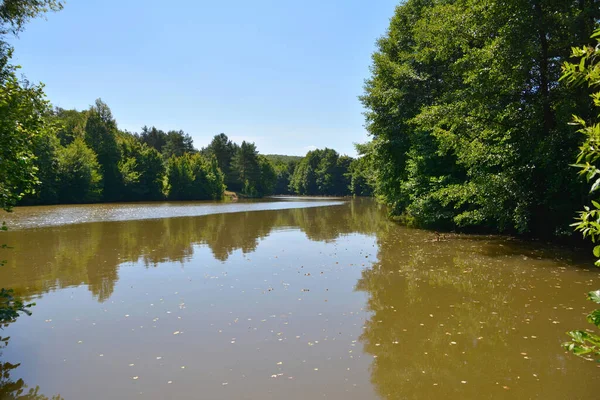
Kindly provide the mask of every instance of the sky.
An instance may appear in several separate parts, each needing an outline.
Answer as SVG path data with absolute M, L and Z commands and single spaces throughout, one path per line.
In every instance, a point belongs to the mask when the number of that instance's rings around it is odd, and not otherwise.
M 369 67 L 377 38 L 385 33 L 398 0 L 219 0 L 68 0 L 63 10 L 32 21 L 13 43 L 15 47 L 14 62 L 22 66 L 21 72 L 32 82 L 44 82 L 46 95 L 55 107 L 86 109 L 99 97 L 109 105 L 120 129 L 138 132 L 146 125 L 165 130 L 180 129 L 191 135 L 197 148 L 205 147 L 214 135 L 223 132 L 239 144 L 243 140 L 254 142 L 262 154 L 304 155 L 310 149 L 329 147 L 343 154 L 356 155 L 353 144 L 368 141 L 362 106 L 357 97 L 362 94 L 364 82 L 370 75 Z

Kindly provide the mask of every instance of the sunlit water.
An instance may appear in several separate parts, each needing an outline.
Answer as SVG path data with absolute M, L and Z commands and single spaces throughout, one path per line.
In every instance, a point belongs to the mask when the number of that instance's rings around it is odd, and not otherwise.
M 0 234 L 1 242 L 15 247 L 0 254 L 9 263 L 0 269 L 0 286 L 11 287 L 37 303 L 31 317 L 24 316 L 0 333 L 12 337 L 2 353 L 2 361 L 16 364 L 0 382 L 0 398 L 9 397 L 7 382 L 20 380 L 48 396 L 59 394 L 66 399 L 337 399 L 596 399 L 600 383 L 600 371 L 595 364 L 565 353 L 560 346 L 567 330 L 588 327 L 584 317 L 594 306 L 585 299 L 585 292 L 600 287 L 600 279 L 588 260 L 575 252 L 501 238 L 450 235 L 437 242 L 434 233 L 403 228 L 385 219 L 385 211 L 369 200 L 311 202 L 291 200 L 248 204 L 146 204 L 29 208 L 18 209 L 11 218 L 16 229 Z

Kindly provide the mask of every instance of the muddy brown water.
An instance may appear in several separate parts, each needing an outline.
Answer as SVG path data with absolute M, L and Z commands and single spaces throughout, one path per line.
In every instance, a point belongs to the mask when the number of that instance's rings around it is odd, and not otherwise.
M 12 229 L 0 234 L 0 240 L 14 248 L 0 251 L 7 264 L 0 269 L 0 287 L 11 287 L 36 304 L 31 317 L 23 316 L 0 332 L 0 336 L 11 336 L 0 357 L 6 377 L 0 379 L 0 398 L 14 398 L 14 387 L 35 388 L 48 397 L 59 394 L 65 399 L 366 399 L 597 399 L 600 388 L 600 370 L 596 364 L 565 353 L 560 346 L 568 329 L 589 327 L 584 317 L 594 306 L 585 300 L 585 293 L 600 287 L 599 272 L 578 252 L 500 237 L 448 236 L 437 242 L 434 233 L 401 227 L 387 220 L 385 210 L 368 199 L 334 200 L 279 199 L 274 201 L 226 204 L 198 203 L 123 204 L 18 208 L 8 219 Z

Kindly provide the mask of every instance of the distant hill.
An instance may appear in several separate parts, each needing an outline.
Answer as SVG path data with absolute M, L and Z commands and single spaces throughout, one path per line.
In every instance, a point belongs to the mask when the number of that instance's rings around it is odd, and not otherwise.
M 300 156 L 281 155 L 273 154 L 268 154 L 264 156 L 270 161 L 274 163 L 283 163 L 287 164 L 291 162 L 299 162 L 304 157 Z

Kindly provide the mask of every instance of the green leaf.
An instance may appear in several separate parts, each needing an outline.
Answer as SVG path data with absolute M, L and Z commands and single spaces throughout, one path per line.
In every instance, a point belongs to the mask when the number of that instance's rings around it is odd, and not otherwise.
M 587 318 L 588 322 L 594 324 L 596 327 L 600 327 L 600 310 L 595 310 L 589 314 Z
M 600 290 L 596 290 L 588 293 L 588 299 L 596 303 L 600 304 Z

